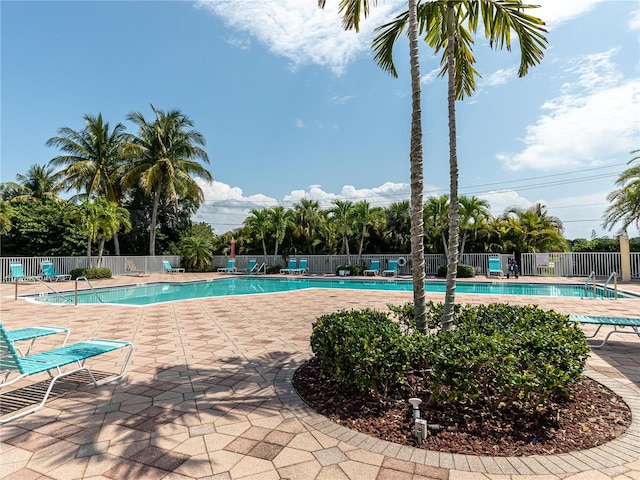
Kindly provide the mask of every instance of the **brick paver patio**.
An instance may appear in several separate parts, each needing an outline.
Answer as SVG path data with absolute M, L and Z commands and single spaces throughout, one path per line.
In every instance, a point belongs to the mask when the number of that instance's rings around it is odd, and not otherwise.
M 125 379 L 96 389 L 86 384 L 82 375 L 61 383 L 43 410 L 0 427 L 0 479 L 211 479 L 420 480 L 427 479 L 472 480 L 640 479 L 640 339 L 632 335 L 612 336 L 611 345 L 592 352 L 587 373 L 621 395 L 632 409 L 633 425 L 622 437 L 599 448 L 559 455 L 527 457 L 488 457 L 446 454 L 392 444 L 347 429 L 309 410 L 291 387 L 290 380 L 297 366 L 310 357 L 309 339 L 312 323 L 319 315 L 342 309 L 370 307 L 384 309 L 388 303 L 401 304 L 411 300 L 411 292 L 377 292 L 322 289 L 273 294 L 201 299 L 139 307 L 100 305 L 41 305 L 13 299 L 14 285 L 1 285 L 1 322 L 9 329 L 41 324 L 71 327 L 70 343 L 96 337 L 133 340 L 137 348 Z M 534 303 L 560 312 L 620 316 L 639 316 L 640 300 L 592 300 L 575 298 L 503 297 L 458 294 L 456 301 L 474 303 L 505 301 L 512 303 Z M 153 275 L 143 279 L 120 277 L 95 283 L 99 286 L 137 282 L 194 280 L 218 274 Z M 92 366 L 99 371 L 114 372 L 122 359 L 115 353 L 96 358 Z M 47 291 L 45 285 L 20 285 L 20 293 Z M 39 340 L 38 348 L 56 347 L 54 336 Z M 620 286 L 640 292 L 640 284 L 634 283 Z M 74 282 L 53 285 L 54 289 L 71 288 Z M 519 278 L 518 282 L 541 281 L 545 279 Z M 441 302 L 442 294 L 427 297 Z M 552 280 L 579 283 L 580 279 Z

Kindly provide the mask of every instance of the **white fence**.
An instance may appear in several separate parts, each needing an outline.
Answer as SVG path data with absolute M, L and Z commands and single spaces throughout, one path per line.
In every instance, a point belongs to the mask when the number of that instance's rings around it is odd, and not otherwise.
M 591 272 L 595 272 L 595 276 L 607 278 L 614 270 L 620 276 L 621 266 L 621 253 L 592 253 L 570 252 L 568 253 L 522 254 L 520 269 L 522 275 L 527 276 L 588 277 Z M 351 264 L 370 265 L 372 259 L 379 259 L 382 270 L 387 267 L 389 260 L 406 259 L 406 264 L 398 269 L 400 274 L 407 275 L 411 274 L 411 255 L 407 254 L 373 254 L 361 255 L 297 255 L 296 258 L 307 258 L 309 272 L 313 274 L 335 274 L 338 266 Z M 41 263 L 46 260 L 53 261 L 58 274 L 68 273 L 73 269 L 87 266 L 87 256 L 65 257 L 50 257 L 0 257 L 0 278 L 4 280 L 10 276 L 9 262 L 16 261 L 22 263 L 26 275 L 41 275 Z M 176 256 L 104 256 L 100 266 L 109 268 L 114 275 L 125 275 L 127 262 L 133 262 L 137 270 L 142 270 L 149 273 L 164 273 L 162 261 L 167 259 L 174 266 L 180 266 L 180 258 Z M 481 254 L 471 253 L 462 255 L 461 263 L 473 266 L 477 275 L 485 275 L 488 268 L 488 258 L 500 257 L 502 269 L 506 272 L 508 258 L 513 254 Z M 275 259 L 271 255 L 266 258 L 262 255 L 237 255 L 236 266 L 241 269 L 247 266 L 249 259 L 254 258 L 260 263 L 285 267 L 286 261 L 280 256 Z M 439 266 L 447 263 L 443 254 L 426 254 L 425 259 L 425 275 L 436 275 Z M 632 252 L 630 256 L 632 278 L 640 278 L 640 252 Z M 228 257 L 220 255 L 212 258 L 212 270 L 227 266 Z M 96 265 L 97 257 L 92 257 L 92 264 Z
M 87 267 L 87 256 L 54 257 L 50 256 L 48 257 L 0 257 L 0 278 L 4 280 L 10 277 L 10 270 L 9 266 L 10 262 L 21 262 L 25 275 L 29 276 L 42 274 L 41 262 L 46 261 L 53 261 L 57 274 L 67 274 L 74 269 Z M 122 275 L 126 274 L 126 270 L 127 262 L 133 262 L 137 270 L 141 270 L 150 273 L 160 273 L 164 272 L 163 260 L 168 260 L 174 266 L 178 266 L 180 262 L 180 256 L 103 256 L 101 264 L 98 266 L 109 268 L 113 275 Z M 97 266 L 97 255 L 92 258 L 92 265 Z

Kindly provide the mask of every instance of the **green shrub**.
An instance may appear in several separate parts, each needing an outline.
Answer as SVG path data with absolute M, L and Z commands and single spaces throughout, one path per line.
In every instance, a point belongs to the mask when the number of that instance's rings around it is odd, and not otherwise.
M 362 265 L 354 264 L 349 264 L 345 265 L 340 265 L 336 267 L 336 275 L 339 275 L 340 270 L 347 270 L 351 273 L 348 274 L 352 276 L 358 275 L 362 275 L 362 274 L 365 269 L 366 268 Z
M 282 268 L 285 268 L 278 265 L 267 265 L 265 268 L 266 273 L 269 274 L 278 274 Z
M 584 334 L 577 325 L 566 316 L 550 311 L 544 311 L 534 306 L 515 306 L 503 304 L 464 307 L 455 318 L 455 329 L 429 336 L 427 360 L 430 370 L 430 384 L 433 399 L 443 402 L 483 404 L 493 411 L 510 408 L 516 402 L 525 407 L 532 408 L 547 404 L 549 399 L 566 395 L 570 392 L 571 387 L 582 374 L 589 351 Z
M 80 277 L 85 277 L 88 279 L 95 279 L 112 278 L 112 273 L 109 268 L 99 267 L 95 268 L 78 268 L 71 270 L 70 274 L 72 279 L 76 279 Z
M 457 264 L 457 278 L 471 278 L 475 276 L 475 270 L 473 266 L 464 264 Z M 447 276 L 447 265 L 439 265 L 437 272 L 437 277 L 444 278 Z
M 414 309 L 414 305 L 411 301 L 403 305 L 399 305 L 387 304 L 387 306 L 393 314 L 397 321 L 403 326 L 405 331 L 411 331 L 415 329 Z M 429 300 L 426 304 L 426 320 L 427 328 L 431 330 L 437 329 L 441 326 L 443 314 L 444 306 L 442 303 L 435 303 Z M 462 308 L 460 304 L 453 304 L 454 318 L 460 312 Z
M 319 317 L 313 325 L 311 337 L 311 348 L 318 359 L 324 372 L 345 383 L 364 388 L 372 388 L 375 394 L 387 396 L 390 390 L 402 386 L 405 372 L 410 368 L 409 362 L 412 355 L 410 337 L 403 335 L 398 324 L 390 319 L 388 315 L 382 312 L 366 309 L 358 311 L 341 311 Z

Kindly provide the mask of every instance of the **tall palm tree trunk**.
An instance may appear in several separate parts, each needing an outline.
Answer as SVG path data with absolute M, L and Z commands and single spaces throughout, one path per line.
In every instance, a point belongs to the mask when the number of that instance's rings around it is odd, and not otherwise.
M 154 257 L 155 255 L 156 229 L 159 204 L 161 196 L 161 189 L 159 185 L 154 194 L 152 210 L 150 230 L 149 255 Z
M 120 252 L 119 237 L 117 233 L 118 232 L 115 232 L 113 237 L 114 249 L 114 255 L 116 256 L 120 256 Z
M 421 97 L 418 36 L 417 9 L 417 0 L 408 0 L 409 14 L 409 43 L 412 101 L 412 112 L 410 140 L 410 178 L 411 200 L 411 250 L 413 283 L 414 315 L 418 331 L 426 332 L 426 307 L 424 281 L 425 274 L 423 208 L 423 186 L 424 182 L 423 163 L 421 110 Z
M 455 298 L 456 279 L 457 275 L 459 236 L 458 193 L 458 175 L 456 129 L 455 104 L 456 99 L 455 82 L 455 60 L 454 56 L 455 42 L 454 34 L 455 28 L 455 17 L 454 2 L 450 1 L 447 4 L 447 62 L 448 84 L 448 114 L 450 161 L 450 192 L 448 261 L 445 300 L 443 311 L 442 329 L 447 330 L 451 328 Z

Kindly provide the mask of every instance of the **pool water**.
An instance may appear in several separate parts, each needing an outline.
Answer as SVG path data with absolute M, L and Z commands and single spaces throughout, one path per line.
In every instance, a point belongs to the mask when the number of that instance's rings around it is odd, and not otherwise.
M 83 290 L 78 292 L 77 302 L 85 304 L 98 303 L 142 305 L 207 297 L 273 293 L 315 288 L 397 291 L 413 291 L 412 282 L 403 280 L 388 280 L 285 278 L 232 277 L 205 281 L 181 283 L 163 282 L 103 288 L 99 288 L 92 291 Z M 523 283 L 516 282 L 457 282 L 456 293 L 465 294 L 572 297 L 593 297 L 593 288 L 584 289 L 584 285 Z M 42 302 L 57 303 L 74 303 L 74 292 L 62 292 L 58 294 L 41 294 L 33 297 Z M 425 292 L 444 293 L 447 284 L 443 281 L 426 281 Z M 596 294 L 599 298 L 612 298 L 615 292 L 598 287 Z M 624 298 L 629 295 L 619 293 L 617 297 Z

